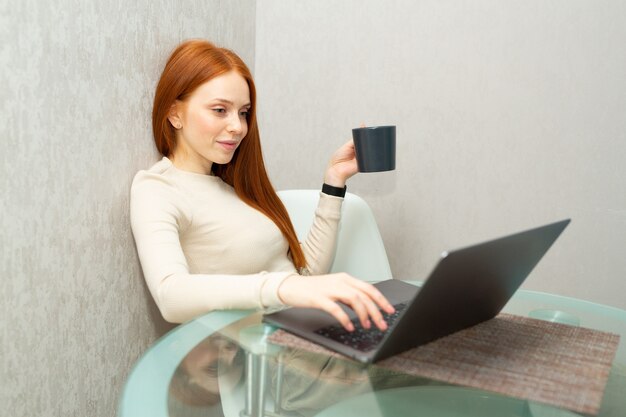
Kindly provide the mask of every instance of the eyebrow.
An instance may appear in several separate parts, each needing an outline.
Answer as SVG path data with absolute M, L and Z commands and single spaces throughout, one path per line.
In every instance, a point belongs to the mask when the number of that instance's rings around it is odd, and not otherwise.
M 234 106 L 234 104 L 232 101 L 225 99 L 219 98 L 214 99 L 214 101 L 216 101 L 220 102 Z M 242 108 L 247 107 L 251 107 L 251 103 L 247 103 L 242 106 Z

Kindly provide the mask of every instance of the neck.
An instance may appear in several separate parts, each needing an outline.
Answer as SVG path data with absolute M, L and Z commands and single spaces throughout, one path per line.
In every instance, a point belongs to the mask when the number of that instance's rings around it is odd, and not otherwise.
M 212 175 L 212 163 L 207 161 L 196 161 L 189 157 L 189 155 L 181 155 L 181 152 L 177 152 L 171 154 L 169 158 L 174 166 L 178 169 L 189 172 L 200 174 L 208 175 Z

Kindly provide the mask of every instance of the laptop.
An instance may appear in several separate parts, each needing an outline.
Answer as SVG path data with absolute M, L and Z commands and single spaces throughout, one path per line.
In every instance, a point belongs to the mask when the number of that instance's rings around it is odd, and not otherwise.
M 363 329 L 353 311 L 344 305 L 340 304 L 353 320 L 356 329 L 349 333 L 329 314 L 321 310 L 310 308 L 290 308 L 264 316 L 263 321 L 292 333 L 363 363 L 372 363 L 472 326 L 495 317 L 502 309 L 568 224 L 570 219 L 560 221 L 475 245 L 443 253 L 437 264 L 421 288 L 393 278 L 374 284 L 397 309 L 393 315 L 384 314 L 389 327 L 384 333 L 373 325 L 369 330 Z

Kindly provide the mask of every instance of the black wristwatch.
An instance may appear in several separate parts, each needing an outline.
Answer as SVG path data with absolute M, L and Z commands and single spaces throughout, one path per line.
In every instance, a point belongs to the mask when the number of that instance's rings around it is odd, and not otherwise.
M 347 186 L 345 186 L 342 188 L 332 186 L 325 183 L 324 183 L 322 188 L 322 192 L 325 194 L 332 196 L 341 197 L 341 198 L 345 197 Z

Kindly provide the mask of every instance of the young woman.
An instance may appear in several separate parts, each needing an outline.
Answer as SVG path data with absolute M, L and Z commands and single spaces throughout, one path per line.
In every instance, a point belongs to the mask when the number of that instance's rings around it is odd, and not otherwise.
M 394 309 L 376 288 L 344 273 L 328 274 L 334 251 L 346 180 L 357 173 L 353 142 L 346 143 L 334 153 L 325 172 L 324 183 L 312 228 L 305 242 L 299 243 L 286 210 L 269 181 L 263 160 L 257 123 L 255 86 L 250 71 L 241 59 L 231 51 L 201 40 L 190 40 L 179 45 L 170 56 L 157 86 L 152 116 L 155 144 L 163 158 L 148 170 L 140 171 L 134 178 L 131 193 L 131 223 L 144 275 L 151 293 L 166 321 L 181 323 L 214 309 L 272 308 L 284 305 L 319 308 L 331 314 L 349 330 L 354 327 L 337 302 L 347 304 L 355 311 L 364 327 L 375 325 L 384 330 L 386 326 L 379 309 L 392 313 Z

